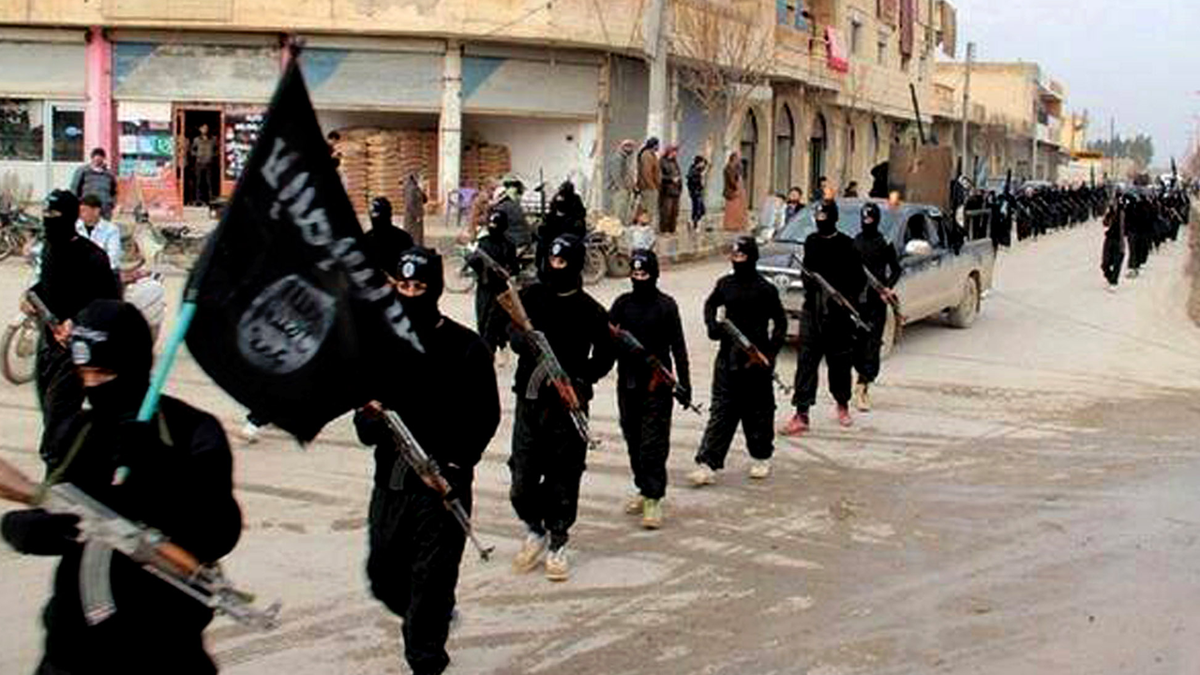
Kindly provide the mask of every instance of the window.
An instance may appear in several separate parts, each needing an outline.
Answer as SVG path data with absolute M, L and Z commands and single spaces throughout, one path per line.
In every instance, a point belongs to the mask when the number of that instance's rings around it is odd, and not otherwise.
M 901 70 L 906 73 L 910 72 L 911 60 L 911 56 L 901 54 Z
M 877 46 L 877 64 L 881 66 L 887 66 L 887 54 L 888 42 L 886 37 L 881 36 L 878 41 Z
M 84 161 L 84 111 L 77 109 L 65 109 L 54 106 L 52 116 L 52 161 L 77 163 Z
M 0 99 L 0 160 L 31 161 L 42 161 L 44 157 L 44 103 L 40 101 L 13 99 Z
M 852 20 L 850 26 L 850 54 L 854 56 L 860 55 L 861 51 L 862 34 L 863 24 L 858 20 Z
M 928 73 L 928 64 L 926 56 L 920 56 L 918 62 L 918 71 L 917 76 L 919 81 L 924 82 Z

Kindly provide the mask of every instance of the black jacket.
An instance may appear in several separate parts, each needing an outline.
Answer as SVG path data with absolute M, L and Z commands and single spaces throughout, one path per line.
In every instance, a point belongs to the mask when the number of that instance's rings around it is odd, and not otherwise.
M 543 333 L 561 365 L 573 382 L 581 403 L 592 399 L 592 387 L 610 371 L 615 361 L 615 353 L 608 325 L 609 319 L 607 311 L 582 289 L 566 295 L 559 295 L 543 284 L 537 283 L 523 290 L 520 297 L 534 327 Z M 524 397 L 529 380 L 537 365 L 535 357 L 529 349 L 523 336 L 514 334 L 511 338 L 513 346 L 519 357 L 514 383 L 514 392 Z M 544 385 L 538 398 L 557 396 L 548 385 Z
M 68 464 L 61 477 L 126 518 L 155 528 L 203 562 L 214 562 L 230 552 L 239 539 L 242 526 L 241 513 L 233 494 L 232 456 L 223 429 L 215 417 L 165 396 L 159 406 L 166 433 L 157 421 L 145 424 L 98 419 L 89 409 L 66 419 L 54 430 L 47 458 L 49 472 L 58 469 L 87 426 L 76 458 Z M 117 612 L 96 627 L 86 625 L 80 599 L 80 568 L 82 544 L 62 539 L 58 545 L 23 552 L 62 556 L 55 575 L 53 595 L 44 611 L 46 663 L 70 673 L 112 672 L 157 673 L 169 662 L 171 672 L 192 674 L 217 672 L 203 648 L 202 633 L 213 612 L 118 553 L 112 557 L 111 582 Z M 7 514 L 3 523 L 4 538 L 22 551 L 16 523 L 23 511 Z M 113 486 L 114 474 L 121 465 L 131 469 L 124 484 Z
M 613 324 L 631 333 L 648 351 L 654 355 L 670 370 L 673 365 L 677 381 L 687 390 L 691 391 L 690 370 L 685 338 L 678 308 L 674 299 L 654 288 L 654 293 L 645 295 L 634 292 L 624 294 L 615 301 L 610 312 L 610 319 Z M 653 374 L 644 357 L 621 352 L 618 364 L 618 375 L 621 388 L 629 389 L 643 389 L 647 387 Z
M 365 236 L 364 247 L 366 253 L 375 267 L 387 274 L 395 276 L 401 253 L 413 247 L 414 241 L 411 235 L 406 231 L 393 225 L 374 226 Z
M 104 251 L 88 239 L 76 235 L 68 241 L 56 243 L 47 242 L 42 257 L 40 280 L 32 289 L 60 322 L 72 318 L 95 299 L 121 299 L 116 276 Z
M 720 327 L 717 318 L 718 309 L 724 306 L 727 319 L 732 323 L 761 351 L 772 361 L 783 347 L 787 329 L 787 317 L 781 302 L 778 290 L 756 273 L 746 278 L 731 274 L 720 279 L 704 304 L 704 317 L 710 339 L 721 341 L 717 362 L 739 370 L 749 366 L 749 358 L 734 346 L 732 342 Z
M 866 285 L 866 278 L 863 268 L 863 260 L 853 240 L 843 233 L 838 232 L 829 238 L 816 233 L 809 235 L 805 243 L 803 264 L 809 271 L 820 275 L 852 303 L 860 297 Z M 806 292 L 805 311 L 812 315 L 824 316 L 828 311 L 846 313 L 844 309 L 825 293 L 820 284 L 805 278 L 804 287 Z
M 422 359 L 405 362 L 404 366 L 384 360 L 381 364 L 383 381 L 392 385 L 380 395 L 380 403 L 398 413 L 422 447 L 441 467 L 444 475 L 455 489 L 469 486 L 473 470 L 493 436 L 500 420 L 500 404 L 491 351 L 475 332 L 445 317 L 431 338 L 425 342 L 428 351 Z M 354 420 L 361 443 L 375 446 L 376 471 L 375 484 L 377 488 L 385 488 L 398 461 L 403 464 L 385 422 L 358 412 Z M 414 472 L 408 472 L 412 480 L 420 482 Z
M 854 238 L 854 245 L 859 254 L 866 269 L 886 287 L 893 288 L 902 276 L 903 271 L 900 265 L 895 246 L 879 233 L 868 236 L 866 233 L 861 233 Z

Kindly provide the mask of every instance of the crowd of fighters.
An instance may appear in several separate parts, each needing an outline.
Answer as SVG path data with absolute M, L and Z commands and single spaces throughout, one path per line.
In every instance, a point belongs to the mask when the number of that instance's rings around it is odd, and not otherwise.
M 396 385 L 354 415 L 360 441 L 375 448 L 376 467 L 370 503 L 367 571 L 372 594 L 402 619 L 405 657 L 415 674 L 437 675 L 450 663 L 445 645 L 455 612 L 455 591 L 466 535 L 415 469 L 397 458 L 397 442 L 381 417 L 384 410 L 399 411 L 418 442 L 437 462 L 453 494 L 470 510 L 474 470 L 499 426 L 502 410 L 493 355 L 508 344 L 518 356 L 513 385 L 516 401 L 510 454 L 511 504 L 526 533 L 512 565 L 521 574 L 541 567 L 549 581 L 566 581 L 571 574 L 568 547 L 589 447 L 587 416 L 596 386 L 616 364 L 618 409 L 637 491 L 625 506 L 648 530 L 662 527 L 674 407 L 694 411 L 688 352 L 678 302 L 658 288 L 659 262 L 652 250 L 632 252 L 631 288 L 607 309 L 582 288 L 585 247 L 575 218 L 551 219 L 540 230 L 537 281 L 517 290 L 510 279 L 518 264 L 505 209 L 494 209 L 471 262 L 478 274 L 475 332 L 440 313 L 443 271 L 438 253 L 413 243 L 379 204 L 365 246 L 372 261 L 392 278 L 406 313 L 429 350 L 418 366 L 378 361 Z M 231 452 L 222 426 L 210 415 L 169 397 L 152 423 L 133 421 L 149 382 L 153 345 L 145 319 L 100 278 L 111 278 L 101 250 L 74 232 L 79 205 L 71 193 L 55 192 L 45 210 L 47 245 L 38 294 L 54 314 L 75 319 L 44 334 L 39 360 L 39 396 L 47 426 L 41 450 L 49 482 L 70 481 L 129 519 L 155 527 L 206 563 L 230 553 L 241 533 L 241 514 L 233 494 Z M 5 514 L 2 535 L 19 552 L 62 557 L 44 616 L 46 639 L 39 675 L 168 670 L 186 675 L 217 672 L 201 638 L 212 612 L 120 557 L 112 565 L 113 587 L 122 611 L 95 627 L 84 617 L 78 580 L 82 554 L 77 517 L 30 509 Z M 870 409 L 869 387 L 879 372 L 879 346 L 886 308 L 902 272 L 895 250 L 879 232 L 880 208 L 872 202 L 862 208 L 862 232 L 854 239 L 838 231 L 838 205 L 829 199 L 814 206 L 817 229 L 806 242 L 803 265 L 829 284 L 807 283 L 793 406 L 782 433 L 796 436 L 808 431 L 818 387 L 818 366 L 824 359 L 840 425 L 850 426 L 852 397 L 860 410 Z M 769 478 L 775 438 L 776 360 L 785 343 L 787 320 L 778 291 L 758 273 L 756 239 L 740 236 L 731 247 L 732 272 L 718 280 L 702 308 L 708 338 L 718 343 L 707 423 L 688 481 L 696 488 L 716 484 L 739 424 L 746 439 L 752 480 Z M 1124 195 L 1108 212 L 1106 223 L 1131 242 L 1131 269 L 1137 269 L 1157 230 L 1151 214 L 1170 219 L 1182 205 L 1174 195 Z M 1004 217 L 1030 220 L 1029 233 L 1062 224 L 1097 211 L 1096 194 L 1086 191 L 1020 196 Z M 470 424 L 443 424 L 448 408 L 471 410 Z M 558 210 L 580 215 L 574 201 Z

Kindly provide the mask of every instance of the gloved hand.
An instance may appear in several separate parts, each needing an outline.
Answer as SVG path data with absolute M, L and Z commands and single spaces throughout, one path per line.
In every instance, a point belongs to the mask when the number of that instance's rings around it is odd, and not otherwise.
M 446 499 L 462 498 L 465 494 L 469 494 L 473 480 L 474 474 L 473 469 L 464 469 L 453 463 L 448 463 L 440 468 L 443 477 L 450 486 L 450 492 Z
M 72 514 L 53 514 L 39 508 L 8 512 L 0 523 L 0 531 L 7 542 L 18 552 L 31 555 L 62 555 L 71 550 L 80 534 L 78 526 L 80 517 Z
M 681 407 L 685 409 L 689 408 L 693 404 L 691 388 L 681 385 L 679 388 L 677 400 Z

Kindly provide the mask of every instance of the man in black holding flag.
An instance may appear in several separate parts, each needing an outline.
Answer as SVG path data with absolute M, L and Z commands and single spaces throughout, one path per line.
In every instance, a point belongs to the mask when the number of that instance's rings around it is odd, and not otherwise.
M 538 359 L 524 334 L 513 334 L 512 344 L 519 357 L 514 385 L 517 396 L 510 467 L 512 478 L 510 496 L 514 509 L 528 529 L 527 537 L 513 564 L 517 572 L 533 571 L 547 547 L 546 577 L 553 582 L 569 579 L 569 562 L 566 551 L 570 528 L 576 521 L 580 484 L 585 465 L 587 442 L 579 436 L 558 393 L 548 378 L 530 388 L 530 380 L 540 371 Z M 607 311 L 581 288 L 585 251 L 583 242 L 573 235 L 563 235 L 551 242 L 545 264 L 539 272 L 540 281 L 519 294 L 535 330 L 541 331 L 569 378 L 585 414 L 593 393 L 592 387 L 611 370 L 615 359 Z
M 399 455 L 395 441 L 380 415 L 385 408 L 398 412 L 424 450 L 437 462 L 443 475 L 468 512 L 471 508 L 473 471 L 500 423 L 500 404 L 490 348 L 474 332 L 440 314 L 438 301 L 443 289 L 442 259 L 430 249 L 415 247 L 402 254 L 393 275 L 403 305 L 427 349 L 424 359 L 401 363 L 379 355 L 380 376 L 388 389 L 354 416 L 360 441 L 375 446 L 375 476 L 369 511 L 369 555 L 366 568 L 373 595 L 401 619 L 406 659 L 415 675 L 439 675 L 450 663 L 445 646 L 455 605 L 455 590 L 466 534 L 445 507 L 443 501 Z M 455 411 L 469 412 L 470 422 L 463 425 Z

